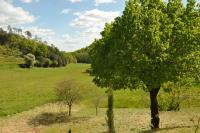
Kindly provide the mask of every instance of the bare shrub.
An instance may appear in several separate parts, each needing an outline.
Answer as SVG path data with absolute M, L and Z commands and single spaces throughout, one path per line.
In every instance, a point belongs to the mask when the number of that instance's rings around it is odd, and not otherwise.
M 67 80 L 65 81 L 64 81 L 58 84 L 59 85 L 55 88 L 57 97 L 59 101 L 61 101 L 65 103 L 65 105 L 66 103 L 69 109 L 69 116 L 71 116 L 71 112 L 72 106 L 73 104 L 78 102 L 81 98 L 81 87 L 76 84 L 73 80 Z

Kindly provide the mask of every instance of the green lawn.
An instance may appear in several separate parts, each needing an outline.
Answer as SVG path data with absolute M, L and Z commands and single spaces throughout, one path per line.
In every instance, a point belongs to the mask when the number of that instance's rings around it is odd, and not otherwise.
M 77 77 L 78 80 L 83 80 L 85 76 L 85 75 L 81 73 L 89 66 L 87 65 L 69 65 L 68 67 L 62 68 L 46 68 L 48 69 L 40 68 L 27 69 L 13 68 L 9 68 L 7 69 L 3 67 L 0 71 L 0 105 L 0 116 L 16 113 L 20 112 L 51 101 L 55 99 L 54 92 L 54 87 L 55 87 L 57 83 L 61 82 L 63 80 L 68 79 L 72 77 Z
M 84 71 L 91 66 L 84 64 L 71 64 L 66 67 L 60 68 L 43 68 L 23 69 L 16 67 L 18 66 L 8 67 L 4 65 L 0 66 L 0 116 L 4 116 L 13 114 L 21 112 L 25 110 L 28 110 L 32 108 L 55 100 L 54 88 L 56 84 L 64 80 L 68 79 L 72 79 L 76 80 L 77 84 L 82 85 L 82 90 L 83 98 L 80 103 L 89 107 L 93 107 L 94 100 L 98 94 L 102 96 L 101 107 L 106 107 L 106 102 L 107 104 L 106 98 L 105 89 L 101 89 L 96 87 L 92 82 L 92 77 Z M 149 94 L 141 90 L 132 91 L 126 90 L 115 91 L 115 107 L 122 108 L 129 108 L 127 107 L 136 108 L 149 108 Z M 195 99 L 189 102 L 193 106 L 200 106 L 198 99 Z M 200 89 L 192 88 L 189 92 L 196 94 L 200 94 Z M 187 101 L 183 105 L 187 108 Z

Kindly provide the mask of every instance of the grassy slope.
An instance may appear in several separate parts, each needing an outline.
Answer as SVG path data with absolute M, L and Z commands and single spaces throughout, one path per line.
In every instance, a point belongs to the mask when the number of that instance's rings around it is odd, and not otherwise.
M 22 58 L 18 55 L 20 55 L 20 52 L 18 50 L 14 49 L 10 49 L 4 46 L 1 46 L 0 44 L 0 64 L 1 68 L 3 66 L 12 66 L 10 65 L 14 66 L 12 65 L 16 66 L 15 65 L 23 63 L 23 58 Z
M 102 95 L 101 107 L 106 107 L 106 100 L 105 89 L 101 89 L 96 87 L 92 82 L 92 77 L 88 75 L 85 71 L 89 66 L 84 64 L 71 64 L 66 67 L 62 68 L 43 68 L 23 69 L 16 67 L 12 68 L 2 67 L 0 66 L 0 116 L 2 116 L 16 113 L 33 108 L 33 107 L 38 106 L 51 101 L 55 99 L 54 88 L 56 84 L 64 80 L 69 79 L 74 79 L 78 82 L 76 83 L 81 85 L 83 89 L 83 99 L 81 103 L 93 108 L 93 99 L 98 95 Z M 149 98 L 148 93 L 141 90 L 131 91 L 126 90 L 115 91 L 115 107 L 135 107 L 140 108 L 149 107 Z M 200 106 L 200 103 L 196 101 L 195 102 L 191 101 L 190 103 L 194 103 L 194 106 Z M 199 93 L 199 90 L 192 89 L 191 92 Z

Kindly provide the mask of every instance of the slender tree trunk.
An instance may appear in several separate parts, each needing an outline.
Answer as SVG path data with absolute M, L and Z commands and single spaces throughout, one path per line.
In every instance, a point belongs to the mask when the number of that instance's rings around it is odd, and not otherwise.
M 96 117 L 98 114 L 98 107 L 96 107 Z
M 72 105 L 69 105 L 69 116 L 71 116 L 71 109 Z
M 110 88 L 108 92 L 108 107 L 107 114 L 108 120 L 107 118 L 108 129 L 108 133 L 115 133 L 114 122 L 113 106 L 113 90 Z
M 158 104 L 157 99 L 157 95 L 160 89 L 160 87 L 158 88 L 152 89 L 150 92 L 151 108 L 150 106 L 151 110 L 151 129 L 158 129 L 159 128 L 159 124 L 160 120 L 159 117 Z

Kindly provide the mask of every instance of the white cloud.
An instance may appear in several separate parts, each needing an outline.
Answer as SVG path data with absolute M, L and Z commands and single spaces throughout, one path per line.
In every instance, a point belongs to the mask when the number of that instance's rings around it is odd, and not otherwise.
M 73 14 L 77 16 L 77 17 L 71 24 L 71 26 L 81 28 L 87 28 L 92 27 L 103 28 L 105 24 L 105 23 L 110 22 L 113 20 L 114 20 L 115 17 L 119 16 L 120 12 L 116 11 L 107 11 L 109 12 L 98 10 L 99 9 L 94 9 L 92 10 L 91 10 L 83 12 L 77 12 Z
M 31 26 L 33 27 L 23 28 L 24 31 L 28 31 L 27 30 L 31 32 L 33 36 L 37 35 L 39 37 L 43 38 L 43 40 L 49 41 L 45 39 L 49 38 L 47 37 L 51 37 L 56 35 L 54 31 L 51 29 L 46 28 L 42 28 L 35 26 Z
M 82 2 L 82 0 L 67 0 L 72 3 Z
M 28 3 L 26 4 L 30 3 L 35 2 L 37 3 L 41 1 L 39 0 L 19 0 L 23 3 Z
M 64 47 L 64 43 L 65 44 L 68 46 L 70 46 L 68 51 L 71 50 L 76 50 L 84 47 L 89 45 L 93 42 L 95 38 L 100 38 L 100 33 L 103 29 L 105 25 L 105 23 L 108 23 L 114 20 L 114 18 L 115 18 L 120 15 L 120 12 L 116 11 L 107 11 L 109 12 L 98 10 L 99 9 L 94 9 L 92 10 L 81 12 L 77 12 L 73 14 L 77 17 L 72 21 L 72 22 L 70 25 L 75 28 L 76 28 L 81 31 L 75 36 L 69 36 L 64 38 L 62 43 Z
M 6 0 L 0 0 L 0 25 L 11 25 L 22 24 L 26 24 L 34 22 L 36 19 L 36 17 L 32 15 L 27 11 L 26 12 L 23 8 L 19 7 L 15 7 L 10 1 Z
M 21 2 L 26 3 L 31 3 L 33 1 L 31 0 L 21 0 Z
M 95 6 L 97 6 L 101 4 L 107 4 L 112 3 L 116 3 L 116 0 L 95 0 Z
M 57 38 L 57 40 L 54 40 L 54 43 L 59 49 L 67 51 L 74 51 L 87 46 L 91 44 L 94 40 L 94 38 L 98 38 L 100 36 L 95 33 L 96 34 L 92 34 L 88 35 L 87 32 L 85 35 L 85 32 L 83 32 L 72 36 L 68 34 L 63 35 L 61 38 Z
M 61 36 L 57 36 L 54 30 L 46 28 L 42 28 L 37 26 L 34 26 L 30 27 L 22 28 L 24 32 L 28 30 L 29 31 L 32 33 L 33 39 L 36 35 L 39 39 L 40 37 L 42 41 L 47 41 L 49 45 L 50 44 L 53 44 L 61 50 L 68 51 L 73 51 L 81 48 L 84 47 L 84 43 L 81 43 L 83 39 L 82 38 L 84 37 L 80 37 L 78 40 L 75 36 L 70 36 L 69 34 L 65 34 Z
M 99 29 L 91 28 L 87 29 L 82 32 L 71 35 L 69 34 L 65 34 L 60 36 L 56 35 L 55 31 L 51 29 L 38 27 L 39 26 L 34 26 L 30 27 L 22 28 L 24 32 L 28 30 L 29 31 L 32 33 L 33 39 L 37 34 L 37 37 L 42 39 L 42 41 L 47 41 L 49 45 L 50 44 L 53 44 L 61 50 L 68 51 L 73 51 L 84 47 L 88 45 L 94 41 L 94 38 L 98 38 L 100 37 L 98 33 L 97 35 L 96 32 L 99 32 Z
M 61 12 L 61 14 L 68 14 L 70 11 L 70 9 L 63 9 Z

